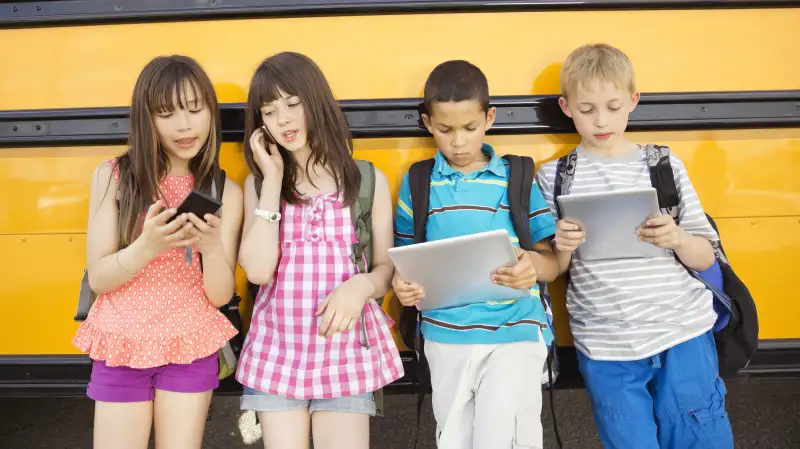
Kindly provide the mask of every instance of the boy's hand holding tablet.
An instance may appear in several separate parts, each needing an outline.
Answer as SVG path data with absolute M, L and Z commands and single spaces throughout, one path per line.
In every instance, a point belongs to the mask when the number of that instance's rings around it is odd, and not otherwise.
M 513 266 L 498 267 L 490 273 L 491 280 L 495 284 L 519 290 L 526 290 L 535 285 L 538 279 L 538 274 L 530 254 L 518 247 L 514 247 L 516 258 L 516 262 Z M 405 306 L 415 306 L 425 298 L 425 292 L 422 286 L 416 283 L 407 281 L 402 278 L 400 274 L 396 271 L 393 277 L 392 286 L 400 303 Z
M 645 225 L 636 230 L 640 241 L 650 243 L 660 248 L 675 250 L 683 244 L 686 235 L 684 230 L 677 225 L 672 216 L 666 214 L 648 220 Z
M 578 224 L 563 219 L 558 221 L 555 239 L 556 249 L 561 252 L 568 253 L 574 252 L 585 240 L 585 233 Z
M 496 270 L 492 275 L 492 281 L 496 284 L 516 289 L 528 289 L 536 284 L 538 274 L 529 253 L 517 247 L 514 247 L 517 258 L 517 263 L 510 267 L 502 267 Z
M 399 274 L 395 271 L 392 281 L 392 286 L 398 299 L 403 306 L 415 306 L 419 301 L 425 297 L 425 293 L 421 286 L 415 283 L 407 282 L 402 279 Z

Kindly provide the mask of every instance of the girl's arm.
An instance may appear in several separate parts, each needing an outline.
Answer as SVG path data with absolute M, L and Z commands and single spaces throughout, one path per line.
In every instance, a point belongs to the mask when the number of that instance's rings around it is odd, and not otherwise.
M 394 238 L 393 233 L 393 222 L 392 205 L 387 178 L 380 170 L 376 169 L 376 182 L 372 213 L 372 248 L 371 269 L 369 273 L 363 274 L 371 283 L 374 290 L 370 297 L 379 298 L 385 295 L 391 287 L 391 282 L 394 272 L 394 267 L 388 255 L 389 248 L 393 247 Z
M 119 251 L 119 213 L 116 202 L 117 183 L 113 181 L 113 163 L 105 162 L 95 170 L 90 193 L 90 207 L 87 231 L 87 267 L 90 287 L 98 294 L 108 293 L 117 289 L 126 283 L 147 265 L 161 250 L 173 245 L 178 245 L 192 242 L 185 237 L 188 230 L 185 217 L 179 217 L 167 226 L 165 221 L 177 211 L 171 209 L 158 213 L 163 204 L 159 200 L 148 209 L 142 234 L 127 248 Z
M 246 178 L 244 189 L 244 227 L 242 243 L 239 253 L 239 262 L 251 283 L 258 285 L 264 285 L 270 282 L 277 266 L 279 255 L 279 222 L 272 223 L 254 215 L 254 210 L 258 208 L 272 212 L 280 212 L 280 197 L 281 181 L 265 179 L 262 185 L 260 200 L 256 195 L 253 176 L 251 175 Z
M 362 273 L 352 277 L 338 287 L 326 297 L 317 310 L 316 315 L 322 317 L 322 322 L 319 327 L 319 335 L 329 337 L 338 332 L 353 329 L 367 301 L 371 298 L 380 298 L 388 292 L 394 271 L 394 267 L 388 255 L 388 249 L 393 246 L 393 231 L 392 208 L 387 179 L 383 173 L 376 169 L 376 183 L 372 211 L 372 251 L 371 270 L 367 273 Z
M 202 253 L 203 273 L 203 286 L 208 300 L 216 307 L 221 307 L 229 302 L 235 290 L 235 272 L 243 209 L 243 196 L 241 188 L 233 181 L 226 179 L 222 203 L 221 220 L 214 216 L 208 216 L 209 220 L 214 220 L 219 227 L 219 238 L 216 245 L 211 246 Z

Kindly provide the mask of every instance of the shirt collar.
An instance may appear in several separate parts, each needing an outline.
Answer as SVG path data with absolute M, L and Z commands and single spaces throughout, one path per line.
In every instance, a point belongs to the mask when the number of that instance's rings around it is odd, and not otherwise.
M 485 171 L 489 171 L 498 176 L 502 177 L 506 177 L 506 169 L 505 164 L 502 158 L 498 156 L 492 146 L 487 143 L 483 143 L 481 150 L 484 154 L 490 157 L 488 164 L 475 172 L 479 174 Z M 435 162 L 433 172 L 438 177 L 443 177 L 458 173 L 458 171 L 453 169 L 447 161 L 442 152 L 438 151 L 434 158 Z

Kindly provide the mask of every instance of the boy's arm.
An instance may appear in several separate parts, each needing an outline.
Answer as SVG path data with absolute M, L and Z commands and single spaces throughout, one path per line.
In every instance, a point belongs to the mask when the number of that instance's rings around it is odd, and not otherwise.
M 554 189 L 547 177 L 547 173 L 552 168 L 555 177 L 555 167 L 546 164 L 538 169 L 536 176 L 536 182 L 540 194 L 549 208 L 551 215 L 555 218 L 557 215 L 553 193 Z M 551 240 L 549 244 L 557 263 L 557 276 L 567 271 L 571 261 L 572 251 L 561 251 L 555 241 Z M 577 226 L 562 221 L 556 226 L 575 226 L 577 231 Z
M 560 264 L 551 244 L 552 239 L 556 230 L 556 223 L 552 211 L 536 183 L 531 187 L 529 221 L 531 241 L 535 243 L 532 251 L 528 251 L 537 273 L 538 281 L 550 282 L 554 281 L 560 273 Z
M 414 243 L 414 228 L 412 206 L 408 173 L 403 178 L 398 198 L 394 222 L 394 238 L 395 246 L 399 247 L 412 244 Z
M 675 156 L 671 154 L 671 164 L 673 168 L 675 183 L 679 191 L 680 201 L 678 215 L 680 225 L 676 225 L 671 216 L 664 215 L 648 221 L 647 226 L 642 232 L 643 240 L 660 247 L 674 250 L 680 261 L 693 270 L 702 271 L 708 268 L 714 263 L 715 257 L 714 251 L 711 241 L 718 241 L 719 237 L 710 224 L 700 202 L 683 163 Z

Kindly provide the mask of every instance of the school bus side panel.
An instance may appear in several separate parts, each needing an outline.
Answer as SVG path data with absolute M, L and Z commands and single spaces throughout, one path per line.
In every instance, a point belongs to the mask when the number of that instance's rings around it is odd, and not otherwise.
M 120 152 L 122 147 L 74 147 L 50 149 L 8 149 L 0 151 L 0 203 L 7 205 L 0 226 L 0 253 L 8 256 L 0 258 L 0 272 L 5 273 L 0 300 L 8 313 L 0 314 L 0 326 L 6 335 L 20 337 L 0 339 L 0 354 L 70 354 L 78 351 L 69 343 L 77 326 L 73 321 L 80 277 L 85 266 L 85 232 L 91 174 L 96 165 Z M 799 337 L 793 318 L 800 309 L 787 299 L 800 294 L 800 289 L 790 265 L 800 248 L 800 178 L 794 175 L 800 160 L 800 129 L 781 130 L 633 133 L 631 139 L 667 144 L 685 162 L 705 209 L 718 220 L 725 247 L 736 270 L 750 288 L 758 303 L 763 339 Z M 362 139 L 356 142 L 356 157 L 372 160 L 388 176 L 393 198 L 397 193 L 402 176 L 414 161 L 433 155 L 435 150 L 431 139 Z M 510 152 L 533 156 L 539 164 L 565 153 L 577 143 L 574 136 L 530 136 L 493 136 L 488 139 L 502 153 Z M 229 176 L 241 184 L 247 173 L 241 158 L 241 144 L 224 144 L 222 162 Z M 556 295 L 557 332 L 561 346 L 571 344 L 562 296 Z M 399 316 L 399 305 L 387 300 L 385 307 L 395 319 Z M 244 294 L 245 281 L 240 269 L 237 289 Z
M 287 50 L 303 52 L 319 63 L 339 99 L 420 97 L 426 76 L 436 65 L 448 59 L 467 59 L 482 68 L 488 77 L 492 96 L 559 93 L 559 64 L 573 48 L 588 42 L 606 42 L 624 49 L 635 65 L 639 89 L 645 92 L 718 91 L 800 89 L 800 60 L 790 57 L 793 43 L 800 42 L 800 9 L 672 10 L 668 11 L 534 12 L 284 18 L 86 26 L 0 30 L 0 42 L 11 42 L 0 55 L 0 110 L 120 106 L 129 105 L 133 84 L 143 66 L 156 55 L 179 53 L 196 58 L 206 68 L 223 102 L 243 102 L 249 81 L 259 62 L 271 54 Z M 476 36 L 465 38 L 470 29 L 482 30 Z
M 800 59 L 788 57 L 800 39 L 800 9 L 740 9 L 733 10 L 483 13 L 257 19 L 17 29 L 0 29 L 0 42 L 11 42 L 0 55 L 0 110 L 127 106 L 136 77 L 146 63 L 156 55 L 178 53 L 195 57 L 209 73 L 222 103 L 244 102 L 250 77 L 261 59 L 281 50 L 302 51 L 320 64 L 339 99 L 420 97 L 426 74 L 445 59 L 466 58 L 486 71 L 492 95 L 557 94 L 559 64 L 571 49 L 586 42 L 605 41 L 625 49 L 636 67 L 639 89 L 650 92 L 766 90 L 800 90 Z M 85 265 L 85 236 L 90 178 L 95 165 L 122 152 L 121 146 L 0 148 L 0 251 L 1 257 L 0 313 L 0 354 L 77 354 L 70 342 L 77 326 L 73 319 L 80 277 Z M 668 144 L 686 163 L 704 206 L 719 222 L 724 244 L 736 269 L 758 301 L 763 339 L 800 338 L 800 333 L 791 320 L 800 310 L 792 299 L 800 294 L 800 286 L 789 268 L 800 247 L 800 177 L 795 176 L 800 158 L 800 129 L 775 130 L 633 133 L 632 140 Z M 356 156 L 372 160 L 389 176 L 394 196 L 409 164 L 435 152 L 431 139 L 386 139 L 358 140 Z M 565 153 L 577 143 L 575 136 L 525 135 L 488 138 L 500 151 L 531 155 L 540 163 Z M 239 143 L 224 144 L 223 165 L 230 177 L 241 184 L 246 174 Z M 571 344 L 562 297 L 555 298 L 560 344 Z M 471 39 L 453 38 L 477 27 L 486 33 Z M 385 307 L 397 318 L 397 304 L 387 300 Z M 244 276 L 238 271 L 239 291 L 244 293 Z

